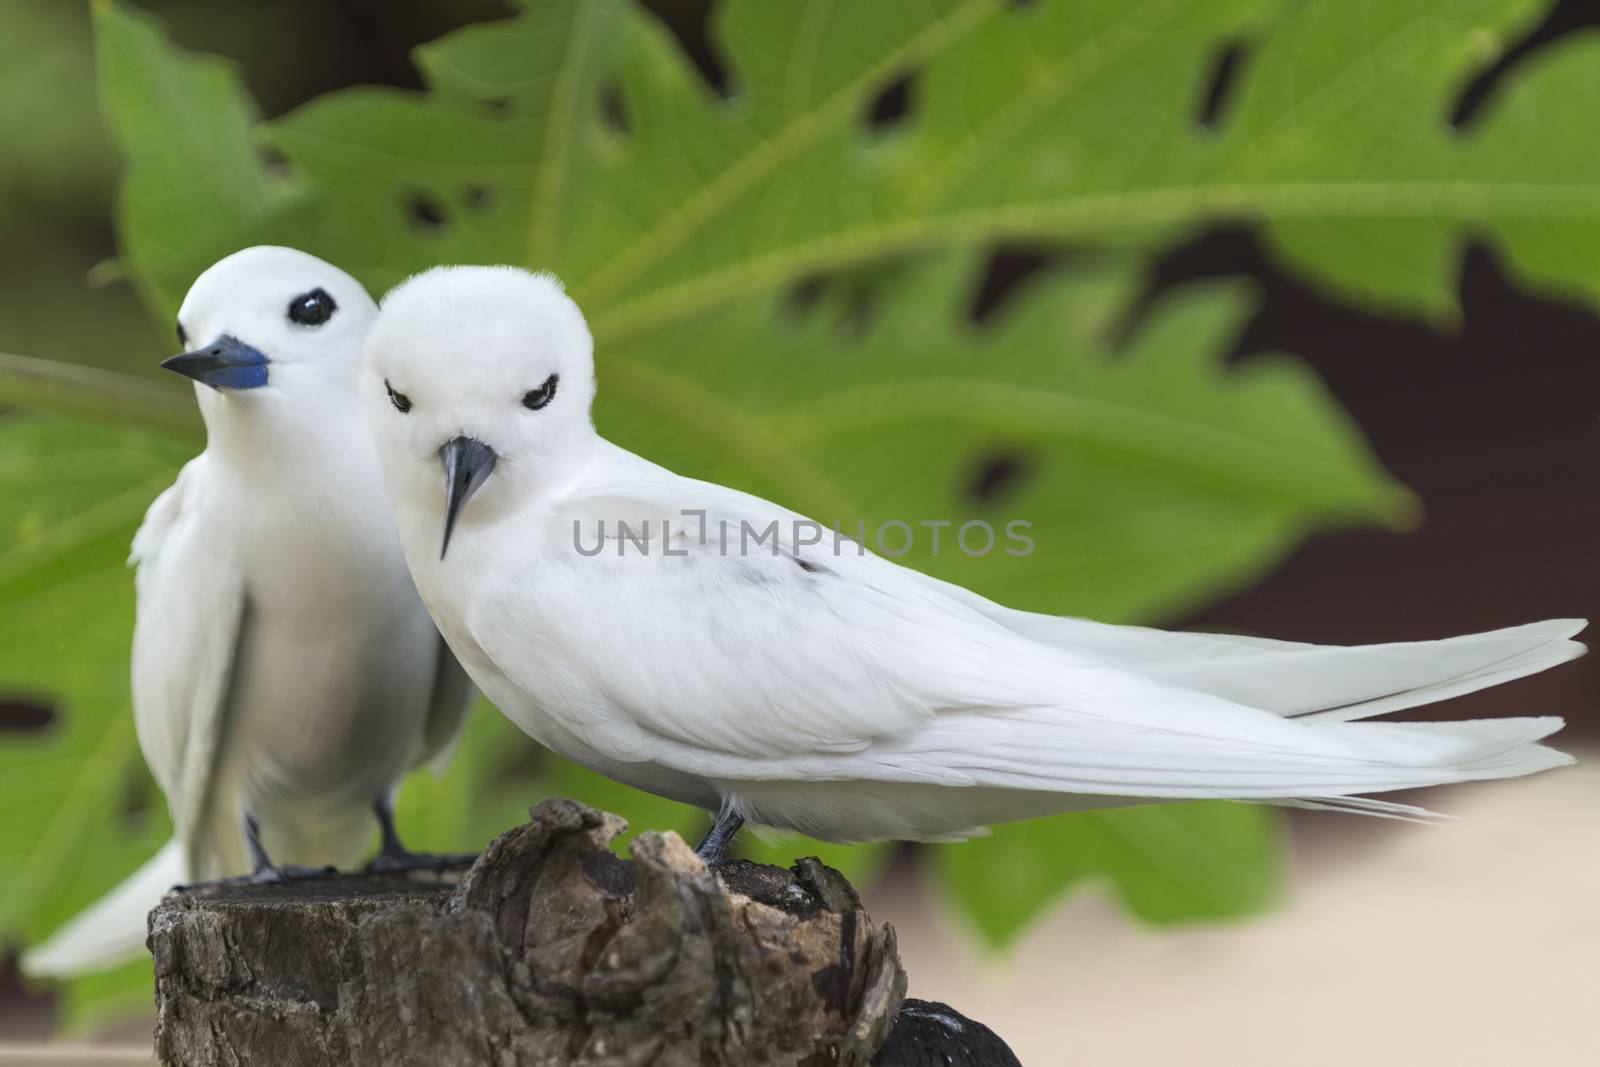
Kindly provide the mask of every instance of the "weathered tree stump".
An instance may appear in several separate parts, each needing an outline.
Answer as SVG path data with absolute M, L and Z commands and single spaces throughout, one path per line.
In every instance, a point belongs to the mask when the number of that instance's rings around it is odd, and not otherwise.
M 609 850 L 623 822 L 569 801 L 551 799 L 531 811 L 531 823 L 499 837 L 456 885 L 369 875 L 273 886 L 218 886 L 170 895 L 151 915 L 149 940 L 157 975 L 157 1052 L 169 1065 L 327 1065 L 551 1067 L 867 1065 L 884 1043 L 900 1014 L 906 987 L 891 928 L 874 926 L 843 876 L 810 858 L 788 870 L 743 862 L 711 870 L 674 834 L 641 834 L 625 862 Z M 898 1045 L 914 1050 L 939 1037 L 913 1007 Z M 957 1049 L 946 1063 L 1015 1063 L 1014 1058 L 978 1058 Z M 967 1026 L 992 1034 L 951 1012 L 957 1036 Z

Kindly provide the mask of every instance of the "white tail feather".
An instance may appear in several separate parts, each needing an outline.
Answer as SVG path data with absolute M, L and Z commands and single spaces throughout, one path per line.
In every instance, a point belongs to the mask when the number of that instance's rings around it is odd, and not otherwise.
M 1528 626 L 1435 642 L 1420 643 L 1419 651 L 1434 653 L 1433 668 L 1438 680 L 1339 707 L 1328 706 L 1305 714 L 1321 721 L 1349 721 L 1433 703 L 1476 692 L 1540 672 L 1585 655 L 1586 646 L 1569 638 L 1586 624 L 1580 620 L 1557 620 Z M 1350 656 L 1340 669 L 1365 669 L 1358 656 Z M 1520 644 L 1524 647 L 1503 659 L 1494 659 L 1494 655 Z M 1356 653 L 1366 650 L 1355 647 L 1346 651 Z M 1485 640 L 1492 638 L 1505 638 L 1501 642 Z
M 38 977 L 67 977 L 109 969 L 137 957 L 145 949 L 147 916 L 168 889 L 187 878 L 182 850 L 176 840 L 167 842 L 154 856 L 107 895 L 71 919 L 42 944 L 25 953 L 20 964 L 24 973 Z
M 958 769 L 968 782 L 981 788 L 1160 799 L 1230 799 L 1315 806 L 1427 818 L 1424 810 L 1361 798 L 1365 794 L 1524 775 L 1569 764 L 1572 757 L 1538 743 L 1563 726 L 1557 716 L 1428 723 L 1306 723 L 1297 733 L 1265 743 L 1246 737 L 1191 735 L 1075 719 L 1048 708 L 991 718 L 986 740 L 953 757 L 946 748 L 941 760 L 959 759 Z M 901 767 L 916 766 L 911 752 L 898 756 Z
M 1354 646 L 1317 645 L 1220 634 L 1173 632 L 1010 610 L 966 594 L 966 601 L 1017 633 L 1052 646 L 1085 650 L 1134 667 L 1147 676 L 1287 716 L 1308 716 L 1343 721 L 1365 718 L 1453 698 L 1539 672 L 1584 655 L 1585 645 L 1571 639 L 1587 625 L 1584 619 L 1557 619 L 1439 640 Z
M 1433 825 L 1454 821 L 1456 817 L 1432 811 L 1423 807 L 1364 797 L 1340 797 L 1323 800 L 1301 799 L 1278 800 L 1269 802 L 1275 806 L 1314 811 L 1353 814 L 1388 819 L 1422 825 Z

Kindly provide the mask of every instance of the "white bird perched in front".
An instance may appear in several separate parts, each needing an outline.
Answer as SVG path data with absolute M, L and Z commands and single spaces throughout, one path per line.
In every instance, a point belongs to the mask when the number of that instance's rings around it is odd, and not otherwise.
M 407 558 L 423 600 L 473 680 L 515 723 L 546 746 L 627 784 L 719 813 L 701 855 L 716 861 L 743 819 L 836 841 L 961 838 L 997 822 L 1107 805 L 1187 798 L 1225 798 L 1416 817 L 1428 813 L 1363 794 L 1541 771 L 1570 761 L 1538 742 L 1563 724 L 1553 717 L 1405 724 L 1347 722 L 1464 693 L 1544 669 L 1579 655 L 1578 621 L 1555 621 L 1435 642 L 1343 648 L 1124 627 L 1015 611 L 876 556 L 801 542 L 724 550 L 720 530 L 789 528 L 800 516 L 744 492 L 675 475 L 600 438 L 590 420 L 596 388 L 591 338 L 581 312 L 553 278 L 508 268 L 463 267 L 429 270 L 389 292 L 367 341 L 363 387 Z M 617 533 L 619 524 L 650 533 L 647 552 Z M 610 531 L 602 552 L 593 554 L 602 521 Z
M 395 532 L 357 390 L 361 342 L 377 312 L 372 299 L 350 275 L 310 255 L 286 248 L 257 247 L 227 257 L 198 277 L 179 311 L 178 336 L 203 345 L 162 365 L 194 379 L 208 446 L 152 505 L 133 543 L 138 598 L 132 658 L 133 703 L 138 736 L 149 767 L 168 798 L 176 836 L 144 867 L 24 958 L 25 971 L 65 976 L 116 964 L 143 948 L 147 913 L 174 883 L 252 874 L 261 881 L 358 860 L 371 843 L 375 813 L 384 838 L 378 866 L 398 868 L 438 859 L 407 854 L 393 831 L 390 794 L 407 770 L 448 749 L 474 696 L 469 680 L 445 647 L 413 588 Z

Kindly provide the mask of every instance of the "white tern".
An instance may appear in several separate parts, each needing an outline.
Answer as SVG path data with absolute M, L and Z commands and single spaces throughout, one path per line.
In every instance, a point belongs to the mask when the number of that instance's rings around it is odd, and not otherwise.
M 1418 723 L 1349 722 L 1491 686 L 1579 656 L 1581 621 L 1552 621 L 1442 641 L 1346 648 L 1127 627 L 1014 610 L 831 538 L 812 545 L 805 518 L 747 493 L 677 475 L 601 438 L 590 420 L 596 386 L 591 337 L 580 310 L 555 279 L 500 266 L 428 270 L 391 290 L 367 339 L 362 386 L 406 556 L 424 602 L 466 670 L 500 710 L 540 743 L 616 780 L 717 814 L 700 854 L 717 862 L 744 820 L 836 841 L 966 838 L 994 823 L 1078 809 L 1184 798 L 1224 798 L 1424 819 L 1430 812 L 1365 794 L 1537 772 L 1571 760 L 1538 742 L 1563 725 L 1557 717 Z M 741 546 L 740 529 L 766 530 L 776 520 L 782 540 Z
M 176 836 L 147 864 L 24 959 L 31 974 L 67 975 L 119 963 L 143 946 L 146 914 L 174 883 L 249 875 L 263 881 L 357 861 L 370 844 L 376 814 L 383 842 L 376 866 L 398 868 L 436 859 L 407 854 L 394 831 L 390 795 L 407 770 L 448 750 L 474 696 L 470 683 L 439 637 L 408 576 L 356 388 L 361 344 L 377 306 L 354 278 L 311 255 L 286 248 L 257 247 L 224 258 L 197 279 L 179 311 L 178 337 L 202 346 L 162 364 L 193 379 L 208 443 L 150 508 L 133 544 L 138 606 L 132 656 L 132 692 L 138 738 L 150 768 L 167 796 Z

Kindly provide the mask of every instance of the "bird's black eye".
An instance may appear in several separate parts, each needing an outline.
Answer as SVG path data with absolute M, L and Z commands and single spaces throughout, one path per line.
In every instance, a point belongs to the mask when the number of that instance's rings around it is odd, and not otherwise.
M 176 326 L 176 336 L 180 347 L 187 348 L 188 344 L 187 333 L 180 320 Z
M 384 383 L 388 396 L 396 410 L 403 414 L 407 413 L 411 410 L 412 404 L 411 400 L 405 395 L 395 391 L 386 378 Z
M 338 308 L 335 301 L 324 289 L 317 288 L 296 297 L 289 303 L 288 316 L 295 323 L 306 326 L 319 326 L 327 322 Z
M 527 392 L 522 399 L 522 405 L 531 410 L 539 410 L 548 405 L 555 396 L 559 378 L 557 374 L 551 374 L 539 388 Z

